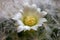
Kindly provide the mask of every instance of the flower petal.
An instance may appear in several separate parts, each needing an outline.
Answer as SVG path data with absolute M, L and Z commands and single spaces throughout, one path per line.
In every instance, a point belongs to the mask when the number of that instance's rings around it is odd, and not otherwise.
M 37 10 L 40 14 L 41 10 L 40 7 L 39 9 L 38 7 Z
M 23 9 L 19 10 L 21 12 L 19 13 L 23 13 Z
M 31 29 L 35 30 L 39 29 L 37 28 L 42 26 L 42 24 L 38 24 L 40 23 L 36 24 L 36 25 L 31 27 Z
M 18 25 L 17 30 L 18 33 L 24 30 L 24 27 L 23 26 L 19 26 Z
M 30 7 L 29 3 L 27 2 L 23 4 L 24 9 L 25 8 Z
M 46 11 L 42 11 L 42 16 L 44 16 L 48 13 Z
M 36 31 L 38 29 L 38 25 L 34 25 L 36 26 L 33 26 L 30 28 Z
M 47 22 L 48 21 L 44 18 L 40 18 L 39 23 Z
M 28 26 L 24 26 L 24 31 L 32 29 Z
M 17 24 L 20 25 L 24 25 L 22 21 L 21 20 L 17 20 Z
M 34 4 L 32 4 L 31 8 L 36 9 L 37 9 L 37 6 Z
M 22 14 L 20 13 L 18 13 L 15 15 L 14 16 L 12 19 L 16 20 L 21 18 L 22 16 Z

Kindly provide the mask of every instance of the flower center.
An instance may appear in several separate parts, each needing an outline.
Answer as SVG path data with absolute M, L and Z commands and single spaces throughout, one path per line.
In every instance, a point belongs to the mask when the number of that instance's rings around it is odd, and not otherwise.
M 32 26 L 36 24 L 37 22 L 37 18 L 33 16 L 28 16 L 24 18 L 24 24 L 30 26 Z

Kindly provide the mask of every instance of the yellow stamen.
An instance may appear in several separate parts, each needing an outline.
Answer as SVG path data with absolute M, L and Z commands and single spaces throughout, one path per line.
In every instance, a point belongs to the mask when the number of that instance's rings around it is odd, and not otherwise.
M 32 26 L 36 24 L 37 22 L 37 21 L 36 17 L 32 16 L 29 16 L 25 17 L 23 21 L 25 25 Z

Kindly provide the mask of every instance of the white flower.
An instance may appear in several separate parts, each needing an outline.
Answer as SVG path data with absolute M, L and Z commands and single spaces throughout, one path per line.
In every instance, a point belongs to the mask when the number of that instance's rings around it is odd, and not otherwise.
M 38 7 L 34 4 L 30 5 L 27 3 L 26 2 L 23 6 L 23 8 L 24 9 L 20 10 L 20 12 L 15 15 L 12 19 L 16 20 L 18 22 L 16 23 L 20 25 L 17 27 L 17 32 L 20 32 L 24 30 L 24 31 L 34 29 L 32 30 L 36 30 L 41 26 L 42 26 L 43 23 L 47 21 L 45 18 L 42 18 L 48 13 L 44 11 L 40 11 L 42 10 L 40 8 L 36 8 Z

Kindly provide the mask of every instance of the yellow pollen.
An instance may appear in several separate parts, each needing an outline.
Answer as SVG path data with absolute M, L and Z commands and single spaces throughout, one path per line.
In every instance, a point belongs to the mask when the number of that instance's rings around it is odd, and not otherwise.
M 32 16 L 28 16 L 24 18 L 24 24 L 30 26 L 32 26 L 36 24 L 37 22 L 37 21 L 36 17 Z

